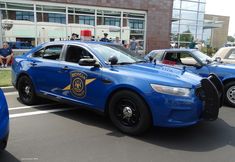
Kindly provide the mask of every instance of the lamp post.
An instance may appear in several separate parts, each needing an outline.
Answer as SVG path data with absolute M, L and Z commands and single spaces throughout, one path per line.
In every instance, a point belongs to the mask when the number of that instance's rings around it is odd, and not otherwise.
M 0 47 L 2 48 L 3 39 L 2 34 L 3 36 L 2 25 L 2 10 L 0 8 Z

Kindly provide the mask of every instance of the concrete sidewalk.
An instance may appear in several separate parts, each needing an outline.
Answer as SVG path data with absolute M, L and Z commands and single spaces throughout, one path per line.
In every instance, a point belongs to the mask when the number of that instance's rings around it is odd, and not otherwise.
M 9 92 L 13 92 L 17 90 L 12 86 L 7 86 L 9 87 L 0 87 L 3 91 L 4 93 Z

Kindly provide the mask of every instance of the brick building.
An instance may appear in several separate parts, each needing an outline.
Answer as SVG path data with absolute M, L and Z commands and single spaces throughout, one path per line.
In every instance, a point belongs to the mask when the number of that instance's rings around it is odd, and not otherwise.
M 118 36 L 125 42 L 128 42 L 133 36 L 137 39 L 144 50 L 149 51 L 158 48 L 166 48 L 170 46 L 170 39 L 172 12 L 173 0 L 94 0 L 40 0 L 36 1 L 30 0 L 24 0 L 20 1 L 14 0 L 0 0 L 0 6 L 3 17 L 3 23 L 13 23 L 13 27 L 9 30 L 5 31 L 4 39 L 8 41 L 29 41 L 35 44 L 41 43 L 43 41 L 50 41 L 59 39 L 61 40 L 68 39 L 72 32 L 80 33 L 80 30 L 87 28 L 92 31 L 93 36 L 98 39 L 102 36 L 104 32 L 108 32 L 111 40 Z M 27 25 L 27 30 L 25 29 Z

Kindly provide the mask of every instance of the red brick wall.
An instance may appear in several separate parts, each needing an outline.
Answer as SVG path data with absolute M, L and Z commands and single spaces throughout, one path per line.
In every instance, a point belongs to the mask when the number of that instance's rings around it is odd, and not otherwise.
M 170 45 L 170 38 L 171 24 L 172 12 L 173 0 L 41 0 L 39 1 L 52 2 L 63 3 L 74 4 L 87 5 L 96 6 L 118 8 L 125 9 L 142 10 L 147 11 L 148 16 L 147 17 L 147 38 L 146 43 L 147 47 L 147 51 L 149 51 L 153 49 L 162 48 L 168 48 Z

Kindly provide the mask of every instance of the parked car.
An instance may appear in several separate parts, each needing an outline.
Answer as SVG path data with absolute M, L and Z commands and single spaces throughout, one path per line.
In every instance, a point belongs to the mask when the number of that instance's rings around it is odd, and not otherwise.
M 150 58 L 155 62 L 159 62 L 165 64 L 171 65 L 180 66 L 184 68 L 188 71 L 190 71 L 203 77 L 208 77 L 210 73 L 216 73 L 223 83 L 225 90 L 224 88 L 225 103 L 233 107 L 235 107 L 235 65 L 229 64 L 223 64 L 219 61 L 217 61 L 210 57 L 204 54 L 197 50 L 193 49 L 163 49 L 161 50 L 154 50 L 147 55 L 146 54 L 145 59 L 149 59 Z
M 15 42 L 7 42 L 9 43 L 9 47 L 13 49 L 32 49 L 34 47 L 31 43 L 27 42 L 22 42 L 19 41 Z
M 235 64 L 235 47 L 223 47 L 221 48 L 217 51 L 213 57 L 213 59 L 216 59 L 224 63 L 228 63 Z
M 0 150 L 4 150 L 6 148 L 8 140 L 9 130 L 9 117 L 8 106 L 6 100 L 6 99 L 2 90 L 0 88 Z
M 18 90 L 20 99 L 24 104 L 29 105 L 34 104 L 39 96 L 62 102 L 68 102 L 80 105 L 84 105 L 88 108 L 101 112 L 109 116 L 114 125 L 123 132 L 133 135 L 139 134 L 145 131 L 152 126 L 179 127 L 192 125 L 198 122 L 202 119 L 209 120 L 213 120 L 217 119 L 221 105 L 223 85 L 216 75 L 211 75 L 206 79 L 181 69 L 148 63 L 142 59 L 133 56 L 125 48 L 108 43 L 94 42 L 63 41 L 61 42 L 51 42 L 40 45 L 23 55 L 15 57 L 12 67 L 12 78 L 13 84 Z

